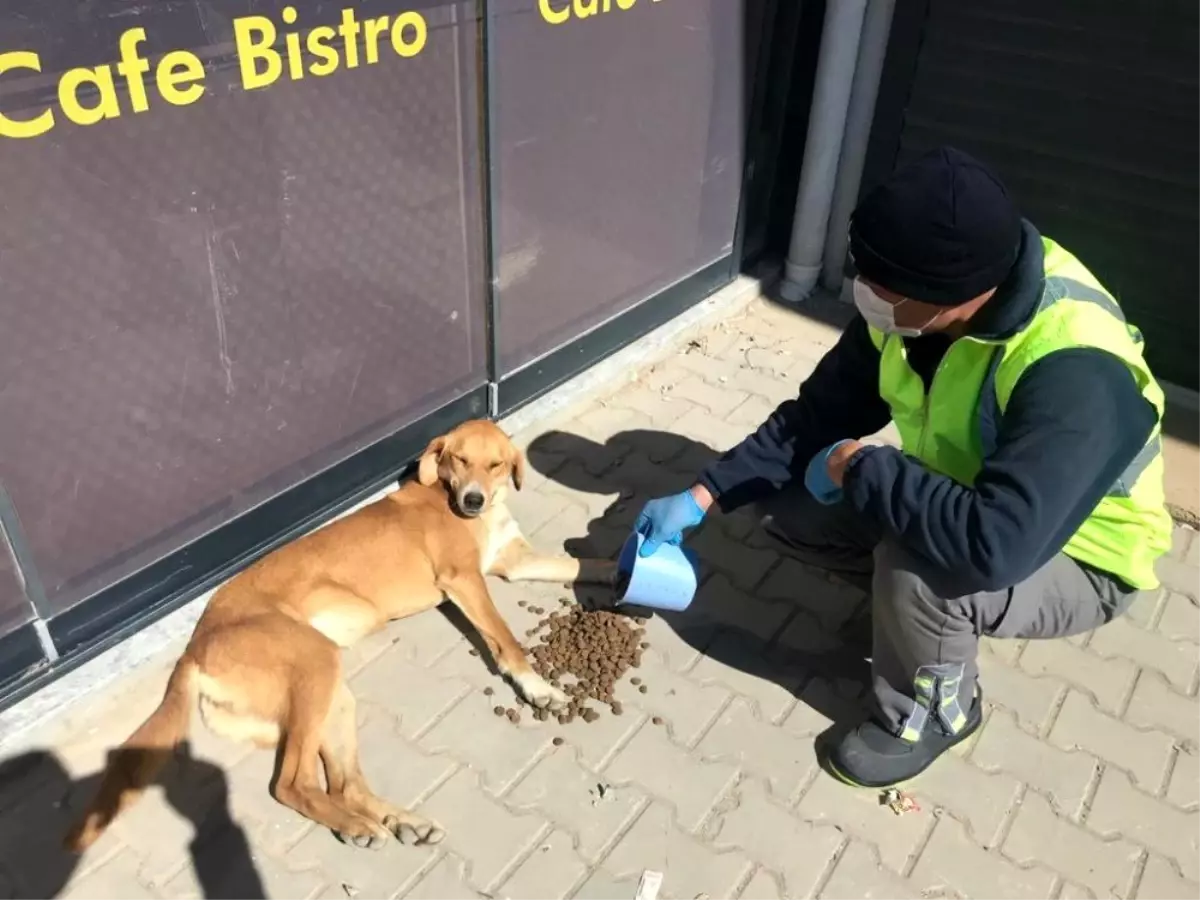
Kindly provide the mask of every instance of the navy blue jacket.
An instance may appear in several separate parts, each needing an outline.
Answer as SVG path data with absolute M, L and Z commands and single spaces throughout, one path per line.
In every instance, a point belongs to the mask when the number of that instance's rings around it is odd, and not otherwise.
M 857 454 L 846 470 L 844 501 L 877 524 L 881 531 L 936 566 L 961 593 L 1008 588 L 1022 581 L 1058 553 L 1145 444 L 1158 419 L 1155 409 L 1141 395 L 1128 367 L 1115 356 L 1094 348 L 1075 348 L 1054 352 L 1028 368 L 1016 385 L 1001 421 L 994 424 L 998 440 L 971 488 L 934 472 L 892 447 L 872 447 Z M 879 392 L 880 355 L 862 318 L 857 314 L 802 387 L 797 398 L 785 402 L 753 433 L 705 471 L 699 479 L 726 512 L 755 501 L 802 477 L 814 453 L 841 439 L 869 436 L 888 424 L 891 412 Z M 1036 313 L 1045 276 L 1041 236 L 1026 222 L 1020 256 L 1008 278 L 968 325 L 975 336 L 1000 339 L 1021 331 Z M 934 334 L 906 340 L 909 362 L 928 386 L 952 339 L 945 335 Z

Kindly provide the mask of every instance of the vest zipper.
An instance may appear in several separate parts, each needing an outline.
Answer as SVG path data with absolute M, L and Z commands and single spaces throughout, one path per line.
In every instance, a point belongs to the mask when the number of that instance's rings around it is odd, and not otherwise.
M 947 358 L 954 349 L 952 342 L 943 355 L 935 370 L 925 394 L 922 406 L 922 426 L 920 439 L 918 443 L 918 449 L 917 458 L 923 461 L 927 434 L 929 429 L 930 415 L 930 400 L 939 375 L 943 368 Z

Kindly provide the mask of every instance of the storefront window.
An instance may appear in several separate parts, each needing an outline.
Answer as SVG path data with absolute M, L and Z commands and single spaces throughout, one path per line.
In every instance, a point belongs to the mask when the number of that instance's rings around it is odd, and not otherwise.
M 733 0 L 497 0 L 490 4 L 494 40 L 490 73 L 498 258 L 496 267 L 501 370 L 507 374 L 728 254 L 732 248 L 742 174 L 743 3 Z
M 195 5 L 143 4 L 129 16 L 123 5 L 42 0 L 5 5 L 0 18 L 0 143 L 0 430 L 0 480 L 12 499 L 49 598 L 47 618 L 480 384 L 485 380 L 483 236 L 478 129 L 478 16 L 475 2 L 260 2 L 217 0 Z

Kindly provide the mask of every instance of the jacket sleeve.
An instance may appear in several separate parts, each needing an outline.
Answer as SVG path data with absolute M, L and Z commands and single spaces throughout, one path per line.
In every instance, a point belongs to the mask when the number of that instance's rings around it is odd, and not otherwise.
M 1148 441 L 1158 414 L 1142 396 L 1128 367 L 1116 357 L 1091 347 L 1054 352 L 1025 371 L 1016 386 L 998 429 L 997 449 L 985 461 L 971 488 L 934 472 L 892 448 L 868 448 L 857 453 L 848 466 L 844 483 L 846 500 L 906 548 L 931 562 L 944 576 L 946 585 L 964 594 L 984 590 L 1001 590 L 1021 582 L 1058 553 Z
M 826 354 L 802 386 L 797 397 L 782 403 L 756 431 L 706 469 L 698 479 L 714 496 L 722 509 L 728 511 L 761 499 L 796 478 L 803 478 L 804 469 L 817 451 L 840 439 L 864 437 L 881 429 L 890 421 L 890 411 L 878 390 L 880 355 L 871 339 L 864 319 L 856 315 L 833 348 Z

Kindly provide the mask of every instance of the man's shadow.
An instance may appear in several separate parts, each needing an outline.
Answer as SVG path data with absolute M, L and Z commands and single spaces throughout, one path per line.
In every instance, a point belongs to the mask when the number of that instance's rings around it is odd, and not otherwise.
M 762 529 L 752 507 L 729 514 L 712 515 L 684 540 L 700 555 L 702 583 L 690 607 L 680 614 L 637 609 L 636 614 L 659 617 L 688 644 L 724 665 L 782 685 L 841 728 L 862 714 L 858 698 L 869 683 L 868 640 L 844 629 L 865 606 L 866 596 L 850 586 L 833 584 L 826 574 L 795 564 L 797 575 L 805 580 L 795 585 L 795 594 L 770 601 L 786 606 L 781 615 L 797 614 L 789 629 L 798 640 L 780 643 L 779 636 L 748 624 L 743 595 L 731 586 L 731 577 L 746 584 L 757 578 L 745 565 L 772 560 L 771 551 L 787 557 L 787 549 Z M 574 492 L 617 497 L 592 518 L 586 536 L 567 540 L 563 547 L 570 556 L 616 558 L 646 500 L 688 489 L 702 469 L 719 456 L 713 449 L 681 435 L 647 430 L 632 430 L 615 434 L 602 444 L 573 433 L 554 431 L 539 436 L 526 448 L 530 467 Z M 611 590 L 579 585 L 576 598 L 587 607 L 612 603 Z M 838 691 L 809 690 L 814 681 L 838 684 Z M 761 552 L 746 554 L 745 546 Z
M 57 758 L 47 751 L 33 751 L 0 762 L 0 896 L 55 898 L 65 888 L 83 857 L 62 850 L 63 837 L 96 793 L 101 773 L 74 781 Z M 205 898 L 266 898 L 264 887 L 253 862 L 249 844 L 243 829 L 232 820 L 228 804 L 228 781 L 217 766 L 191 756 L 187 743 L 175 751 L 163 751 L 172 757 L 149 791 L 162 790 L 171 807 L 192 823 L 196 833 L 189 847 L 192 867 Z M 109 763 L 118 754 L 129 751 L 110 750 Z

